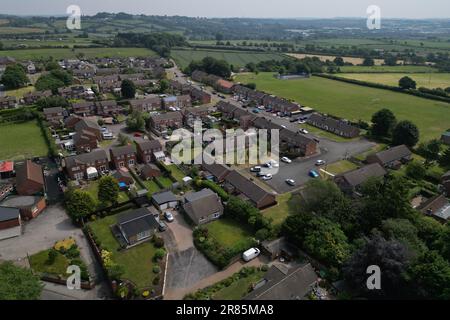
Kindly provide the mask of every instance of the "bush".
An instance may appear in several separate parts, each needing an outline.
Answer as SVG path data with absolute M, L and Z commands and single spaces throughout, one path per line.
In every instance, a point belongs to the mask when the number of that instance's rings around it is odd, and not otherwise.
M 160 237 L 158 237 L 155 235 L 153 239 L 152 238 L 153 243 L 156 248 L 163 248 L 164 246 L 164 239 Z
M 160 277 L 158 276 L 156 276 L 153 280 L 153 285 L 158 285 L 160 281 Z
M 156 250 L 154 255 L 153 257 L 154 261 L 158 261 L 163 259 L 166 254 L 166 251 L 162 248 L 160 248 Z
M 153 273 L 158 274 L 162 271 L 161 270 L 159 266 L 156 265 L 152 267 L 154 268 L 152 269 Z
M 58 254 L 58 252 L 56 250 L 52 249 L 50 249 L 48 253 L 48 258 L 46 262 L 47 265 L 52 265 L 55 261 Z
M 262 241 L 268 239 L 270 236 L 270 231 L 268 229 L 264 228 L 260 229 L 255 233 L 255 236 L 257 239 Z

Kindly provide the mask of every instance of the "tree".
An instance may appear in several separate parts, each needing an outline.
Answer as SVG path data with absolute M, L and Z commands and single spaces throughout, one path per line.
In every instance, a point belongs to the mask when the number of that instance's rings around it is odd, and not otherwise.
M 399 242 L 394 240 L 387 240 L 378 235 L 374 235 L 365 243 L 363 247 L 356 251 L 346 263 L 342 269 L 343 275 L 346 280 L 352 288 L 362 295 L 369 298 L 398 298 L 402 296 L 405 291 L 407 284 L 406 272 L 409 264 L 409 260 L 407 248 Z M 370 265 L 375 265 L 381 268 L 381 290 L 369 290 L 366 283 L 368 278 L 367 269 Z
M 159 83 L 159 91 L 160 93 L 164 93 L 168 90 L 169 86 L 169 82 L 165 79 L 162 79 Z
M 409 163 L 406 168 L 406 174 L 411 178 L 418 181 L 422 180 L 426 175 L 426 171 L 425 167 L 419 162 L 417 161 L 413 161 Z
M 130 141 L 129 137 L 121 133 L 119 133 L 118 138 L 119 145 L 122 146 L 128 145 Z
M 98 194 L 98 198 L 101 203 L 105 206 L 108 206 L 117 203 L 119 194 L 119 187 L 118 182 L 114 177 L 110 176 L 103 176 L 99 181 Z
M 132 131 L 140 131 L 144 130 L 145 126 L 145 120 L 141 112 L 134 110 L 128 117 L 126 121 L 127 128 Z
M 447 147 L 443 152 L 441 157 L 440 157 L 439 161 L 442 166 L 450 166 L 450 147 Z
M 37 90 L 41 91 L 48 90 L 52 90 L 53 93 L 56 93 L 58 88 L 66 86 L 71 85 L 73 81 L 72 75 L 62 69 L 58 68 L 51 71 L 47 74 L 40 76 L 36 82 L 35 86 Z
M 382 109 L 375 113 L 372 117 L 372 135 L 380 137 L 389 137 L 396 123 L 396 118 L 394 114 L 388 109 Z
M 375 64 L 375 63 L 374 59 L 370 57 L 366 57 L 365 59 L 364 57 L 363 66 L 374 66 Z
M 384 61 L 385 65 L 390 66 L 396 66 L 397 64 L 397 57 L 392 55 L 389 55 L 385 57 Z
M 136 88 L 134 82 L 133 82 L 130 80 L 126 79 L 122 81 L 121 86 L 121 91 L 122 97 L 126 98 L 127 99 L 131 99 L 135 97 L 136 93 Z
M 399 80 L 399 87 L 405 90 L 412 89 L 416 89 L 417 85 L 417 84 L 414 80 L 407 76 L 405 76 Z
M 433 140 L 423 143 L 420 144 L 418 150 L 420 154 L 424 156 L 428 164 L 429 163 L 438 160 L 441 147 L 441 143 L 438 139 L 433 139 Z
M 76 189 L 74 190 L 70 190 L 65 193 L 65 205 L 67 212 L 75 221 L 79 221 L 81 219 L 86 217 L 94 211 L 96 210 L 97 204 L 93 197 L 87 192 L 80 190 Z
M 12 262 L 4 262 L 0 264 L 0 300 L 35 300 L 39 299 L 44 285 L 41 283 L 38 275 L 34 275 L 30 269 L 15 266 Z
M 426 248 L 425 244 L 419 239 L 418 235 L 418 231 L 416 227 L 407 219 L 388 219 L 382 222 L 381 230 L 385 238 L 389 240 L 396 240 L 407 246 L 410 252 L 417 254 L 424 252 Z
M 334 64 L 335 62 L 336 66 L 344 66 L 345 64 L 345 62 L 343 58 L 339 56 L 334 59 Z
M 28 78 L 26 74 L 25 70 L 23 66 L 19 64 L 13 64 L 7 66 L 1 78 L 1 82 L 8 90 L 11 89 L 16 89 L 20 88 L 24 86 L 28 83 Z
M 409 268 L 408 273 L 412 283 L 414 283 L 414 291 L 418 296 L 419 298 L 426 299 L 441 299 L 446 300 L 450 299 L 450 263 L 447 261 L 435 251 L 428 251 L 420 256 L 414 264 Z
M 404 144 L 409 147 L 415 146 L 419 140 L 419 131 L 416 125 L 409 121 L 405 120 L 400 122 L 396 126 L 393 131 L 392 143 L 395 145 L 400 145 Z

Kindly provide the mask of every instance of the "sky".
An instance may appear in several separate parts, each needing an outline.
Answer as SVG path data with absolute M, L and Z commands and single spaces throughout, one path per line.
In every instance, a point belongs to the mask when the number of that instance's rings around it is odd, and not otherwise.
M 324 18 L 347 17 L 367 17 L 366 11 L 369 5 L 378 5 L 381 9 L 382 18 L 450 18 L 450 0 L 444 0 L 314 0 L 190 0 L 48 0 L 0 0 L 0 13 L 5 14 L 28 15 L 65 15 L 67 7 L 72 4 L 77 5 L 81 8 L 82 14 L 92 15 L 98 12 L 124 12 L 137 14 L 158 15 L 179 15 L 195 17 L 254 17 L 277 18 Z

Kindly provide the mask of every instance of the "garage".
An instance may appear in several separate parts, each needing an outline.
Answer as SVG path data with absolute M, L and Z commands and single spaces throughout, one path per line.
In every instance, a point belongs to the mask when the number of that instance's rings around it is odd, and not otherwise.
M 16 208 L 4 207 L 0 207 L 0 240 L 16 237 L 21 235 L 21 225 L 20 210 Z
M 177 197 L 170 191 L 164 191 L 166 192 L 156 193 L 152 195 L 152 202 L 156 208 L 160 210 L 161 211 L 171 208 L 175 208 L 177 207 L 179 202 Z

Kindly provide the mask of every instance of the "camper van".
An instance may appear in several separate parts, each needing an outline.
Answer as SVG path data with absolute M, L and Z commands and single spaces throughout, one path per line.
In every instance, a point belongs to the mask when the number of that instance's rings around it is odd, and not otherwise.
M 245 262 L 248 262 L 252 260 L 257 257 L 260 253 L 260 250 L 257 248 L 251 248 L 243 253 L 242 257 Z

